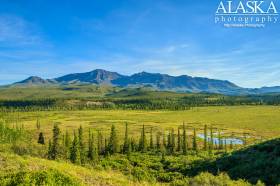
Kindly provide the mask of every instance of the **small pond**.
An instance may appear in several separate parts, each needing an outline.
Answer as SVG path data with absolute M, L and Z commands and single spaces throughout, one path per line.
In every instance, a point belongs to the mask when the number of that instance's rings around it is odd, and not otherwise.
M 242 145 L 244 144 L 243 140 L 236 138 L 223 138 L 222 140 L 223 144 L 228 144 L 228 145 L 232 143 L 234 145 Z M 213 143 L 215 144 L 219 144 L 219 138 L 215 137 L 213 137 Z M 202 139 L 204 139 L 204 134 L 199 134 L 196 136 Z M 211 140 L 210 136 L 207 136 L 207 141 L 210 142 Z

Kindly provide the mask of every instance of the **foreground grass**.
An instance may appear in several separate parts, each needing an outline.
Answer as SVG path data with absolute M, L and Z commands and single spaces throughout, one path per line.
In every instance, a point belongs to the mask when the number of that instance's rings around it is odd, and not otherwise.
M 227 185 L 251 186 L 251 184 L 242 180 L 231 180 L 226 174 L 222 174 L 215 176 L 209 173 L 202 173 L 192 178 L 182 177 L 169 183 L 164 183 L 153 181 L 146 182 L 144 181 L 136 181 L 131 178 L 120 173 L 107 168 L 106 170 L 87 168 L 63 162 L 51 161 L 43 159 L 26 156 L 22 157 L 17 155 L 4 153 L 0 153 L 0 185 L 6 186 L 11 185 L 59 185 L 78 185 L 113 186 L 131 186 L 135 186 L 139 185 L 143 186 L 148 185 L 155 186 L 159 185 L 188 186 L 186 185 L 195 186 L 199 185 L 202 186 L 206 186 L 210 185 L 221 186 Z M 111 159 L 107 159 L 108 163 L 121 165 L 120 157 L 112 157 Z M 145 179 L 149 180 L 149 178 L 143 177 L 146 170 L 142 167 L 136 169 L 136 176 L 141 176 Z M 168 180 L 168 175 L 164 177 Z M 122 166 L 126 166 L 123 163 Z
M 30 180 L 30 175 L 35 175 L 35 177 L 43 173 L 50 175 L 54 175 L 55 178 L 59 176 L 62 183 L 58 185 L 62 185 L 109 185 L 118 185 L 122 186 L 129 185 L 149 185 L 144 182 L 140 182 L 130 181 L 130 179 L 122 174 L 115 171 L 106 170 L 97 170 L 83 167 L 75 165 L 69 163 L 52 161 L 47 160 L 33 157 L 26 156 L 22 157 L 14 154 L 0 153 L 0 182 L 2 186 L 6 178 L 13 178 L 20 177 L 23 173 L 27 173 L 27 178 L 28 176 Z M 55 185 L 59 182 L 58 178 L 56 180 L 52 178 Z M 19 181 L 25 181 L 27 186 L 28 181 L 19 179 Z M 35 186 L 39 184 L 34 183 Z M 148 184 L 151 185 L 156 185 L 154 184 Z

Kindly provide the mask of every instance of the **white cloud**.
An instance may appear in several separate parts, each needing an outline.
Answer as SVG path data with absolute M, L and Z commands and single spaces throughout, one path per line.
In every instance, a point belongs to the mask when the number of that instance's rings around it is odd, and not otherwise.
M 34 25 L 33 25 L 27 21 L 21 18 L 16 16 L 6 15 L 1 15 L 0 18 L 0 45 L 7 47 L 22 46 L 28 46 L 41 44 L 43 41 L 41 37 L 36 29 Z

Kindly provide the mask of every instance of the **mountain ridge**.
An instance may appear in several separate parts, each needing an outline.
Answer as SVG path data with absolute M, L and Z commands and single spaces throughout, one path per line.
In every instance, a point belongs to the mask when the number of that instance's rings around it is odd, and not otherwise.
M 49 84 L 57 83 L 55 80 L 51 79 L 44 79 L 40 77 L 36 76 L 31 76 L 26 79 L 16 83 L 13 84 L 18 85 L 34 85 Z
M 148 86 L 153 88 L 157 90 L 165 91 L 186 92 L 199 93 L 203 92 L 208 93 L 216 93 L 228 95 L 252 94 L 273 93 L 280 93 L 280 86 L 271 87 L 253 88 L 244 88 L 237 85 L 227 80 L 212 79 L 204 77 L 194 77 L 186 75 L 173 76 L 166 74 L 157 73 L 141 72 L 130 75 L 123 75 L 116 72 L 113 72 L 101 69 L 96 69 L 91 71 L 82 73 L 75 73 L 69 74 L 59 77 L 52 79 L 44 79 L 40 77 L 36 76 L 32 76 L 22 81 L 12 84 L 12 86 L 29 86 L 52 85 L 85 84 L 93 84 L 102 85 L 104 84 L 112 86 L 127 87 L 137 87 Z

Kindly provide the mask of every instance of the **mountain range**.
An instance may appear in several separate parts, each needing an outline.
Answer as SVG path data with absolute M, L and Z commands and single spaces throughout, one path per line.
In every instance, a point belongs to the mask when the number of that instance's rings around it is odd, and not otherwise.
M 230 95 L 253 94 L 280 93 L 280 86 L 276 87 L 267 87 L 251 89 L 241 87 L 229 81 L 212 79 L 200 77 L 193 77 L 186 75 L 177 76 L 173 76 L 166 74 L 154 73 L 142 72 L 134 74 L 129 76 L 120 74 L 116 72 L 112 72 L 101 69 L 97 69 L 92 71 L 84 73 L 78 73 L 70 74 L 56 78 L 52 79 L 44 79 L 40 77 L 32 76 L 22 81 L 13 84 L 10 86 L 37 86 L 60 85 L 83 84 L 89 84 L 106 85 L 124 87 L 150 87 L 156 90 L 165 91 L 188 92 L 196 93 L 200 92 L 207 93 L 216 93 Z

